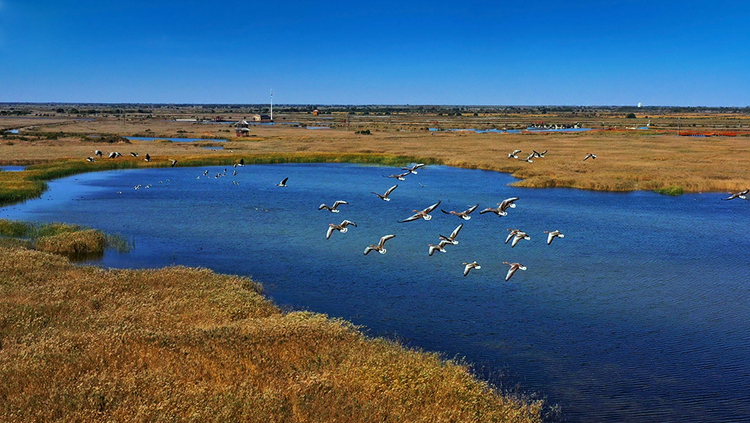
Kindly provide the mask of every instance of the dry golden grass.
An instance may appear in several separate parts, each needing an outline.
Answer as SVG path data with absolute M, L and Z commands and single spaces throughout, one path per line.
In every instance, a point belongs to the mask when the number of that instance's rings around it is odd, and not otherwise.
M 384 422 L 476 422 L 480 421 L 539 422 L 543 403 L 500 395 L 472 377 L 466 367 L 426 353 L 407 350 L 383 339 L 368 339 L 348 323 L 307 312 L 282 313 L 259 293 L 259 286 L 246 278 L 218 275 L 206 269 L 169 268 L 157 270 L 106 270 L 95 267 L 77 267 L 60 256 L 19 248 L 0 248 L 0 393 L 0 422 L 57 421 L 121 421 Z

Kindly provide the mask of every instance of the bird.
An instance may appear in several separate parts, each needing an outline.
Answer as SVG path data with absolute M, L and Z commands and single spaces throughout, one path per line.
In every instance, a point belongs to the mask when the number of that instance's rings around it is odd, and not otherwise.
M 588 153 L 583 160 L 585 161 L 586 160 L 590 158 L 595 159 L 598 157 L 596 155 L 592 153 Z
M 286 177 L 279 183 L 275 185 L 281 187 L 285 187 L 288 185 L 286 185 L 288 178 L 289 177 Z
M 328 210 L 333 213 L 336 213 L 341 212 L 337 209 L 339 205 L 344 204 L 350 204 L 347 202 L 342 200 L 338 200 L 332 205 L 334 206 L 329 206 L 325 204 L 321 204 L 318 209 L 319 210 L 327 209 Z
M 745 190 L 740 192 L 734 193 L 732 193 L 729 197 L 722 199 L 725 200 L 731 200 L 737 198 L 739 198 L 745 200 L 747 199 L 746 196 L 750 191 L 750 190 Z
M 528 155 L 526 159 L 518 159 L 521 161 L 525 161 L 529 163 L 533 163 L 533 160 L 532 160 L 535 156 L 535 155 L 532 151 L 532 153 Z
M 439 235 L 440 240 L 444 240 L 453 245 L 457 245 L 459 243 L 455 239 L 462 228 L 463 227 L 463 223 L 462 223 L 454 229 L 450 236 L 447 236 Z
M 238 164 L 238 166 L 242 167 L 243 165 L 244 167 L 244 158 L 241 158 Z
M 149 154 L 146 154 L 146 156 L 144 160 L 144 161 L 149 162 L 151 161 L 151 158 Z
M 132 155 L 130 156 L 137 157 L 140 155 L 136 152 L 131 152 L 130 154 Z
M 171 167 L 173 167 L 177 164 L 178 160 L 174 159 L 170 159 L 171 165 Z
M 465 276 L 467 276 L 471 269 L 481 269 L 481 267 L 476 261 L 472 261 L 474 262 L 468 263 L 464 262 L 463 265 L 465 266 L 463 274 Z
M 95 156 L 101 157 L 103 156 L 103 152 L 99 150 L 95 150 Z
M 507 229 L 511 232 L 506 239 L 505 243 L 507 244 L 512 238 L 511 247 L 515 247 L 517 243 L 521 240 L 530 240 L 530 236 L 526 233 L 520 230 L 516 229 Z
M 504 200 L 500 203 L 497 203 L 499 207 L 495 208 L 488 207 L 479 212 L 482 214 L 490 212 L 497 214 L 500 217 L 507 215 L 507 209 L 516 207 L 515 201 L 519 199 L 518 197 L 511 197 Z
M 412 172 L 404 172 L 406 173 L 387 175 L 388 176 L 384 175 L 384 176 L 390 178 L 394 178 L 400 181 L 404 181 L 406 176 L 410 174 Z
M 88 162 L 93 162 L 95 161 L 94 157 L 87 157 L 86 160 Z
M 438 201 L 438 202 L 432 205 L 421 211 L 413 210 L 415 214 L 404 220 L 398 223 L 402 223 L 416 220 L 422 218 L 425 220 L 429 220 L 433 217 L 429 213 L 433 211 L 440 203 L 442 201 Z
M 562 234 L 559 230 L 556 230 L 552 231 L 545 231 L 543 232 L 548 234 L 547 241 L 547 245 L 550 245 L 553 240 L 557 237 L 562 238 L 564 238 L 564 234 Z
M 417 171 L 415 171 L 421 167 L 423 167 L 426 165 L 419 163 L 421 164 L 416 164 L 410 167 L 406 168 L 402 168 L 400 169 L 409 171 L 409 173 L 417 174 Z
M 513 152 L 508 154 L 508 158 L 513 158 L 518 159 L 518 158 L 517 154 L 523 151 L 521 150 L 515 149 L 517 150 L 513 150 Z
M 386 254 L 387 250 L 384 247 L 385 242 L 395 237 L 395 235 L 391 234 L 390 235 L 386 235 L 382 237 L 377 245 L 371 244 L 367 247 L 366 247 L 364 251 L 364 255 L 366 255 L 372 251 L 377 251 L 381 254 Z
M 477 204 L 462 212 L 450 211 L 449 212 L 442 209 L 441 208 L 442 213 L 455 215 L 464 220 L 470 220 L 472 216 L 468 216 L 478 207 L 478 204 Z
M 390 201 L 389 195 L 399 186 L 397 185 L 395 185 L 391 187 L 382 195 L 378 193 L 374 192 L 371 192 L 376 195 L 381 199 L 385 201 Z
M 429 244 L 428 254 L 431 256 L 433 255 L 435 251 L 436 251 L 444 253 L 447 251 L 443 248 L 447 245 L 451 243 L 442 239 L 438 244 L 438 245 Z
M 548 150 L 545 150 L 542 152 L 541 153 L 536 151 L 537 150 L 533 150 L 533 151 L 535 157 L 544 158 L 544 157 Z
M 519 263 L 513 263 L 505 262 L 504 260 L 503 264 L 506 264 L 510 266 L 510 267 L 506 275 L 505 279 L 506 283 L 513 275 L 518 270 L 527 270 L 527 267 Z
M 116 158 L 118 153 L 114 152 L 110 152 L 108 156 L 108 158 L 112 159 Z
M 340 224 L 336 225 L 337 224 L 330 223 L 326 235 L 326 239 L 329 239 L 334 230 L 338 231 L 342 233 L 346 233 L 348 231 L 347 226 L 352 225 L 350 226 L 358 227 L 355 223 L 348 220 L 343 220 Z

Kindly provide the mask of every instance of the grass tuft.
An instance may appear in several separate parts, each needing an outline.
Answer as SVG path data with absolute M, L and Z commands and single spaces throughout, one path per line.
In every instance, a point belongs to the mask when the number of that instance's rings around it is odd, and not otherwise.
M 664 195 L 675 196 L 679 196 L 684 194 L 684 188 L 681 186 L 671 186 L 663 188 L 662 188 L 655 190 L 655 192 Z

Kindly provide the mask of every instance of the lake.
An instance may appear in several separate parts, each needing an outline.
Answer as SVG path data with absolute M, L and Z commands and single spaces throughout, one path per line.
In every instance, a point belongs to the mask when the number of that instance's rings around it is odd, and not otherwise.
M 146 141 L 163 140 L 168 140 L 174 142 L 194 142 L 198 141 L 219 142 L 226 142 L 226 139 L 212 139 L 190 138 L 180 138 L 158 137 L 124 137 L 130 140 Z
M 249 165 L 235 169 L 220 167 L 122 170 L 78 175 L 52 182 L 43 198 L 0 209 L 0 218 L 76 223 L 123 235 L 136 246 L 127 254 L 109 252 L 94 264 L 110 267 L 143 268 L 176 264 L 208 267 L 218 272 L 250 276 L 263 284 L 269 296 L 280 306 L 321 312 L 365 326 L 369 335 L 395 337 L 407 345 L 443 353 L 446 358 L 464 357 L 481 377 L 505 388 L 539 393 L 560 406 L 570 422 L 663 422 L 748 421 L 750 414 L 750 241 L 748 237 L 750 201 L 722 201 L 726 194 L 695 194 L 672 197 L 647 192 L 607 193 L 567 189 L 531 189 L 508 187 L 515 179 L 503 173 L 429 165 L 402 181 L 383 177 L 401 171 L 395 168 L 341 164 Z M 428 243 L 437 244 L 439 234 L 447 235 L 462 222 L 457 244 L 428 257 Z M 513 195 L 520 198 L 504 218 L 478 212 Z M 364 248 L 387 234 L 397 235 L 386 243 L 387 253 L 363 255 Z M 397 223 L 441 199 L 432 219 Z M 359 225 L 325 239 L 328 223 L 339 223 L 345 218 Z M 510 228 L 522 229 L 531 236 L 513 248 L 504 242 Z M 443 213 L 438 209 L 461 211 L 479 203 L 469 222 Z M 504 282 L 508 267 L 501 262 L 520 262 L 528 268 Z M 336 214 L 316 209 L 338 200 L 349 201 Z M 547 245 L 545 232 L 557 229 L 566 236 Z M 476 260 L 483 267 L 463 276 L 463 263 Z M 397 184 L 387 203 L 374 196 Z M 288 176 L 287 188 L 274 186 Z

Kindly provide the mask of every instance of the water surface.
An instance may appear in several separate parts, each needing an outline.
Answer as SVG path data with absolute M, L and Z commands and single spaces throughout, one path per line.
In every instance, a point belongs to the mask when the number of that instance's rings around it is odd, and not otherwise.
M 465 357 L 481 376 L 504 386 L 540 393 L 561 407 L 571 422 L 661 422 L 748 421 L 750 410 L 750 283 L 749 202 L 721 200 L 722 194 L 663 196 L 648 192 L 604 193 L 565 189 L 528 189 L 509 187 L 512 177 L 501 173 L 430 166 L 400 182 L 387 177 L 400 169 L 342 164 L 251 165 L 237 169 L 218 167 L 123 170 L 79 175 L 55 181 L 41 199 L 0 209 L 0 218 L 77 223 L 125 235 L 136 247 L 128 254 L 107 253 L 97 264 L 114 267 L 154 267 L 175 264 L 209 267 L 219 272 L 250 276 L 263 283 L 269 295 L 280 305 L 326 313 L 366 326 L 371 334 L 397 337 L 408 345 L 445 353 L 446 357 Z M 513 195 L 521 198 L 505 218 L 476 212 L 468 222 L 435 210 L 432 221 L 397 222 L 441 199 L 441 209 L 461 211 L 477 203 L 480 210 Z M 447 252 L 428 256 L 428 243 L 437 244 L 439 234 L 448 234 L 462 222 L 458 245 L 446 247 Z M 364 248 L 388 233 L 397 235 L 386 244 L 387 254 L 362 255 Z M 509 228 L 523 229 L 532 237 L 512 248 L 504 243 Z M 346 218 L 359 225 L 325 240 L 328 223 L 339 223 Z M 331 204 L 338 199 L 350 202 L 337 214 L 316 210 L 321 203 Z M 502 261 L 520 262 L 528 267 L 504 283 L 507 267 Z M 543 231 L 558 229 L 566 235 L 547 246 Z M 370 191 L 381 192 L 398 183 L 389 203 L 380 200 Z M 483 267 L 463 277 L 463 262 L 475 260 Z M 289 176 L 287 188 L 274 185 Z

